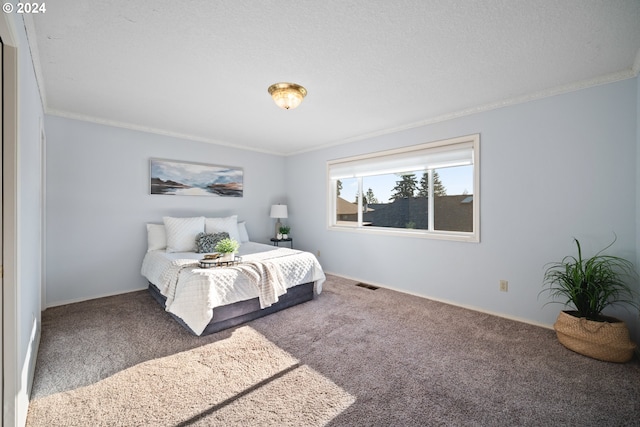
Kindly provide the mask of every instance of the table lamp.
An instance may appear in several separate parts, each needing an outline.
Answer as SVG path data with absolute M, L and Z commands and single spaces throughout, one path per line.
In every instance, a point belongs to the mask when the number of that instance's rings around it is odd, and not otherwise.
M 282 225 L 279 219 L 288 218 L 287 205 L 277 204 L 279 205 L 272 205 L 271 208 L 270 217 L 278 219 L 275 225 L 275 233 L 274 238 L 279 234 L 279 230 Z

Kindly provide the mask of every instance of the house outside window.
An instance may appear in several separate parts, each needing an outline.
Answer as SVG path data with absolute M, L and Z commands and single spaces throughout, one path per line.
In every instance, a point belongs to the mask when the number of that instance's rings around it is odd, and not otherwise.
M 328 227 L 333 230 L 395 234 L 417 237 L 479 242 L 479 134 L 467 136 L 353 157 L 329 161 L 327 165 L 328 187 Z

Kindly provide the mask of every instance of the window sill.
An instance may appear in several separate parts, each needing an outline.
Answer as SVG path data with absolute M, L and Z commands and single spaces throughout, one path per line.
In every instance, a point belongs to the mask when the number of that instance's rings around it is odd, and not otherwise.
M 387 228 L 366 226 L 364 227 L 358 227 L 353 225 L 337 223 L 337 224 L 328 226 L 328 231 L 347 232 L 365 234 L 369 234 L 393 236 L 439 240 L 460 241 L 460 242 L 479 243 L 479 233 L 456 232 L 446 231 L 439 231 L 391 229 Z

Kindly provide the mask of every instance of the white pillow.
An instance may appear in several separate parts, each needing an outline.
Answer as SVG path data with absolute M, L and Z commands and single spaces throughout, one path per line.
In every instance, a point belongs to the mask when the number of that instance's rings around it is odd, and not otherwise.
M 238 229 L 239 233 L 240 243 L 244 243 L 249 241 L 249 237 L 247 232 L 246 225 L 245 221 L 243 221 L 238 223 Z
M 148 236 L 148 252 L 156 250 L 162 250 L 166 249 L 167 241 L 165 227 L 163 224 L 156 224 L 148 223 L 146 225 Z
M 167 244 L 167 252 L 196 252 L 196 238 L 199 233 L 204 232 L 204 225 L 205 217 L 182 218 L 168 217 L 163 217 L 166 232 Z
M 239 242 L 240 242 L 240 234 L 238 228 L 237 215 L 227 217 L 223 218 L 206 218 L 205 223 L 205 232 L 211 234 L 222 232 L 226 232 L 229 234 L 230 238 Z

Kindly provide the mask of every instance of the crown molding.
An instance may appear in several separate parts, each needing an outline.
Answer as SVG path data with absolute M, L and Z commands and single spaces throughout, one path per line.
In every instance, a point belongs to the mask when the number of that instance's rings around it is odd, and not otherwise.
M 326 144 L 306 150 L 297 151 L 287 155 L 295 155 L 318 150 L 349 143 L 373 138 L 404 131 L 480 113 L 486 112 L 505 107 L 512 106 L 593 87 L 625 80 L 636 77 L 639 74 L 636 68 L 640 68 L 640 50 L 632 69 L 609 74 L 592 79 L 582 81 L 560 86 L 553 88 L 499 101 L 449 113 L 415 122 L 409 124 L 360 135 Z
M 242 150 L 258 152 L 266 154 L 281 156 L 287 155 L 284 153 L 261 149 L 230 142 L 212 139 L 189 134 L 169 131 L 162 129 L 150 127 L 112 120 L 103 119 L 92 116 L 78 114 L 56 109 L 46 108 L 45 113 L 49 115 L 114 127 L 135 131 L 160 135 L 173 138 L 219 145 Z

